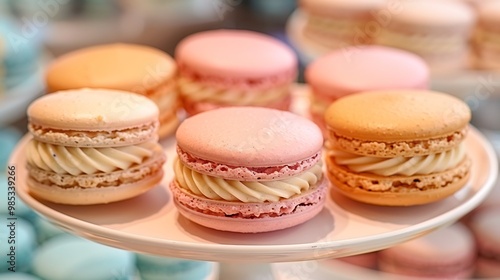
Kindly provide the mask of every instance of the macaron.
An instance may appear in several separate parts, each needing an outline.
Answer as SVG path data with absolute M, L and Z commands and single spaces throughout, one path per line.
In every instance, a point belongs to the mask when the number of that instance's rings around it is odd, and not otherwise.
M 307 18 L 303 32 L 305 37 L 319 44 L 329 48 L 336 49 L 353 45 L 363 45 L 372 43 L 374 34 L 373 30 L 373 25 L 378 26 L 377 15 L 385 10 L 386 13 L 393 13 L 389 4 L 384 0 L 362 0 L 358 1 L 340 0 L 302 0 L 298 2 L 300 8 L 307 16 Z
M 105 44 L 84 48 L 64 54 L 53 61 L 47 68 L 45 78 L 48 92 L 53 92 L 70 89 L 91 88 L 99 88 L 121 90 L 143 95 L 151 99 L 159 108 L 160 127 L 158 132 L 161 138 L 171 135 L 179 124 L 178 111 L 180 107 L 175 84 L 176 67 L 174 59 L 163 51 L 147 46 L 131 44 Z
M 27 182 L 29 190 L 34 196 L 56 203 L 80 205 L 107 203 L 131 198 L 143 193 L 160 183 L 163 176 L 162 166 L 167 157 L 158 143 L 158 108 L 151 100 L 143 96 L 122 91 L 103 89 L 81 89 L 62 91 L 40 97 L 31 104 L 27 110 L 29 131 L 33 138 L 26 145 L 27 168 L 29 173 Z
M 500 3 L 497 1 L 484 1 L 477 5 L 477 13 L 478 21 L 473 42 L 476 53 L 476 67 L 483 69 L 500 69 L 500 27 L 499 29 L 500 20 L 498 15 L 500 15 Z
M 467 154 L 467 147 L 464 141 L 466 137 L 471 114 L 468 105 L 459 99 L 444 93 L 422 90 L 381 90 L 358 93 L 341 98 L 331 104 L 324 115 L 327 126 L 329 145 L 326 158 L 328 174 L 333 189 L 355 200 L 371 204 L 394 206 L 406 206 L 430 203 L 446 198 L 462 188 L 469 179 L 471 162 Z
M 257 106 L 288 110 L 291 100 L 291 87 L 297 76 L 297 59 L 290 47 L 271 36 L 256 32 L 241 30 L 212 30 L 193 34 L 182 39 L 175 51 L 175 59 L 179 68 L 178 87 L 185 110 L 192 115 L 219 107 L 236 106 Z
M 423 59 L 412 53 L 398 49 L 380 46 L 355 46 L 332 51 L 326 55 L 318 58 L 306 67 L 305 74 L 305 79 L 310 88 L 311 98 L 310 113 L 313 120 L 325 131 L 324 114 L 328 106 L 335 100 L 341 97 L 355 93 L 365 91 L 388 89 L 427 89 L 429 84 L 429 68 Z
M 381 271 L 411 277 L 411 279 L 471 279 L 474 272 L 474 262 L 476 255 L 476 249 L 473 236 L 469 229 L 460 223 L 455 224 L 433 231 L 423 236 L 379 252 L 379 262 L 378 266 Z
M 175 177 L 170 186 L 174 201 L 181 214 L 188 219 L 203 226 L 223 231 L 242 232 L 267 232 L 291 227 L 309 221 L 322 210 L 326 197 L 327 185 L 323 179 L 321 154 L 323 142 L 321 131 L 312 121 L 290 112 L 260 107 L 227 107 L 201 113 L 187 119 L 180 125 L 176 133 L 178 157 L 174 160 L 174 171 Z
M 136 266 L 139 272 L 141 280 L 162 280 L 166 279 L 170 280 L 203 279 L 207 279 L 212 272 L 212 262 L 198 261 L 158 256 L 141 254 L 136 254 Z
M 32 263 L 33 253 L 37 246 L 35 232 L 33 226 L 27 221 L 21 218 L 9 215 L 2 215 L 0 217 L 0 240 L 2 241 L 0 244 L 0 273 L 5 272 L 14 274 L 18 272 L 25 272 L 29 271 Z
M 475 237 L 478 249 L 478 258 L 476 264 L 476 276 L 482 278 L 492 278 L 496 279 L 500 278 L 500 218 L 498 214 L 500 210 L 500 205 L 496 205 L 498 206 L 485 209 L 473 216 L 473 218 L 469 225 Z
M 98 279 L 107 280 L 127 280 L 134 279 L 135 273 L 135 256 L 132 252 L 110 247 L 93 242 L 71 235 L 64 235 L 54 238 L 41 245 L 35 253 L 33 259 L 33 274 L 43 279 L 60 280 L 74 279 L 75 280 L 94 280 Z
M 470 6 L 460 1 L 444 1 L 421 0 L 417 1 L 400 1 L 402 7 L 397 13 L 393 13 L 387 24 L 381 26 L 375 40 L 376 44 L 389 46 L 404 49 L 418 54 L 428 63 L 431 70 L 434 74 L 445 74 L 460 71 L 470 66 L 470 52 L 469 43 L 475 23 L 475 12 Z

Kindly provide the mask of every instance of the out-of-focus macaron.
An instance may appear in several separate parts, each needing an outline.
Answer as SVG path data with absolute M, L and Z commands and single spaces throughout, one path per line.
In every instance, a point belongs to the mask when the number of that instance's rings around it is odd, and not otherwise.
M 43 279 L 60 280 L 66 280 L 70 279 L 79 280 L 128 280 L 133 279 L 135 272 L 135 255 L 131 252 L 110 247 L 93 242 L 71 235 L 63 235 L 54 238 L 41 245 L 36 251 L 33 257 L 33 273 L 37 276 Z
M 429 82 L 429 70 L 427 64 L 418 55 L 402 50 L 380 46 L 357 46 L 339 49 L 319 58 L 308 65 L 305 71 L 305 79 L 311 90 L 311 102 L 310 111 L 312 119 L 325 131 L 324 114 L 328 106 L 336 99 L 354 93 L 365 91 L 388 89 L 427 89 Z
M 444 199 L 462 188 L 469 179 L 471 162 L 467 154 L 467 148 L 464 141 L 468 131 L 468 126 L 471 114 L 468 106 L 461 100 L 445 93 L 421 90 L 382 90 L 355 94 L 341 98 L 331 104 L 324 115 L 327 126 L 329 145 L 326 158 L 328 175 L 334 189 L 355 200 L 379 205 L 402 206 L 424 204 Z
M 320 129 L 310 120 L 289 112 L 259 107 L 231 107 L 208 111 L 186 119 L 180 126 L 176 133 L 178 158 L 174 162 L 175 177 L 171 184 L 174 201 L 181 214 L 194 222 L 207 227 L 225 231 L 242 232 L 264 232 L 288 228 L 310 220 L 322 210 L 326 197 L 326 185 L 323 177 L 321 155 L 323 139 Z
M 500 2 L 496 1 L 484 1 L 478 5 L 478 12 L 477 10 L 478 21 L 476 31 L 473 42 L 476 53 L 476 66 L 483 69 L 500 69 Z
M 335 49 L 352 45 L 363 45 L 371 43 L 375 34 L 373 25 L 378 26 L 377 17 L 378 13 L 392 13 L 393 6 L 388 4 L 386 0 L 363 0 L 359 1 L 339 0 L 302 0 L 298 2 L 301 9 L 308 16 L 304 30 L 304 36 L 315 42 L 330 48 Z
M 7 272 L 16 274 L 12 272 L 26 272 L 31 268 L 33 253 L 37 245 L 35 233 L 33 226 L 27 221 L 21 218 L 9 215 L 2 215 L 0 217 L 0 267 L 0 272 Z
M 159 133 L 160 137 L 169 136 L 176 128 L 179 121 L 177 113 L 180 106 L 175 85 L 176 66 L 174 60 L 166 53 L 158 49 L 146 46 L 130 44 L 107 44 L 85 48 L 68 53 L 57 58 L 50 64 L 46 71 L 46 80 L 48 91 L 52 92 L 71 89 L 88 88 L 98 88 L 122 90 L 143 95 L 151 99 L 158 106 L 160 113 L 159 117 L 160 123 Z
M 19 272 L 11 273 L 13 272 L 7 272 L 3 273 L 0 273 L 0 280 L 43 280 L 33 275 L 27 273 Z
M 337 260 L 353 265 L 369 269 L 376 269 L 378 264 L 378 252 L 372 252 L 370 253 L 364 253 L 362 254 L 345 257 L 338 258 Z
M 158 142 L 158 108 L 152 101 L 143 96 L 122 91 L 102 89 L 82 89 L 62 91 L 40 97 L 30 105 L 27 112 L 29 121 L 28 128 L 33 137 L 26 147 L 29 191 L 35 196 L 53 202 L 65 204 L 92 204 L 107 203 L 134 197 L 145 192 L 158 184 L 163 176 L 162 166 L 166 159 L 165 154 Z
M 52 223 L 42 216 L 36 214 L 36 218 L 33 223 L 36 233 L 38 243 L 41 244 L 54 237 L 58 236 L 62 234 L 67 234 L 67 232 L 66 232 L 57 226 Z
M 0 150 L 0 170 L 6 170 L 8 160 L 12 151 L 21 137 L 21 133 L 17 130 L 13 128 L 5 127 L 0 129 L 0 145 L 1 149 Z
M 256 106 L 267 107 L 284 110 L 288 110 L 291 100 L 291 87 L 297 76 L 297 59 L 290 47 L 271 36 L 251 31 L 237 30 L 213 30 L 193 34 L 185 38 L 180 42 L 175 51 L 175 58 L 179 68 L 178 88 L 185 109 L 191 115 L 216 108 L 230 106 Z
M 212 263 L 203 261 L 197 261 L 182 259 L 157 256 L 141 254 L 136 254 L 136 265 L 142 280 L 191 280 L 206 279 L 212 272 Z
M 474 215 L 469 225 L 475 237 L 478 248 L 479 254 L 476 264 L 476 277 L 497 279 L 500 278 L 500 215 L 499 217 L 500 210 L 500 206 L 496 206 L 481 211 Z
M 382 271 L 412 277 L 416 279 L 469 279 L 473 276 L 474 270 L 474 263 L 476 256 L 476 249 L 473 236 L 469 229 L 460 223 L 457 223 L 450 226 L 436 230 L 416 239 L 392 247 L 379 252 L 379 269 Z
M 446 1 L 421 0 L 417 1 L 400 1 L 402 7 L 399 12 L 391 15 L 391 20 L 380 28 L 379 34 L 375 38 L 375 44 L 390 46 L 407 50 L 418 54 L 428 63 L 431 70 L 434 74 L 440 74 L 460 71 L 470 66 L 470 52 L 469 43 L 475 23 L 475 14 L 472 8 L 460 1 Z

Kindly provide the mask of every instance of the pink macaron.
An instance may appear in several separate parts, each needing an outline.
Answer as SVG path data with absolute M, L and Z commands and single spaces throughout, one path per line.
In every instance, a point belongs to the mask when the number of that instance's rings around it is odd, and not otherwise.
M 230 106 L 259 106 L 287 110 L 290 104 L 290 93 L 291 87 L 297 76 L 297 59 L 290 47 L 278 40 L 268 35 L 251 31 L 237 30 L 213 30 L 198 33 L 188 36 L 180 42 L 175 51 L 175 59 L 179 67 L 178 88 L 186 111 L 191 115 L 216 108 Z
M 476 277 L 500 279 L 500 215 L 499 217 L 500 209 L 500 205 L 497 206 L 485 209 L 475 215 L 469 225 L 470 225 L 476 239 L 479 253 L 479 256 L 476 263 Z
M 379 270 L 386 272 L 411 277 L 415 277 L 427 279 L 468 279 L 474 274 L 474 263 L 476 255 L 476 249 L 473 236 L 469 229 L 460 223 L 456 223 L 450 226 L 436 230 L 423 236 L 379 252 Z
M 325 125 L 323 117 L 327 107 L 338 98 L 358 92 L 375 90 L 396 89 L 427 89 L 429 82 L 429 70 L 425 62 L 418 56 L 409 52 L 393 48 L 378 46 L 358 46 L 339 49 L 319 58 L 307 67 L 305 73 L 305 79 L 311 89 L 311 102 L 310 111 L 312 119 L 324 130 Z
M 274 109 L 258 107 L 227 107 L 200 113 L 185 120 L 176 132 L 178 158 L 174 162 L 174 171 L 175 177 L 170 186 L 177 207 L 182 215 L 194 222 L 213 229 L 236 232 L 265 232 L 287 228 L 303 223 L 312 218 L 322 210 L 326 197 L 327 186 L 322 171 L 321 153 L 323 141 L 320 129 L 310 120 L 292 113 Z

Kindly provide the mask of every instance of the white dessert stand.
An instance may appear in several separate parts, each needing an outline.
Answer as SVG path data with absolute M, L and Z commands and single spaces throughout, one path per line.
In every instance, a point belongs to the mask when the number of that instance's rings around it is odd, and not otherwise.
M 233 275 L 240 273 L 237 279 L 274 279 L 268 263 L 279 262 L 289 262 L 342 257 L 383 249 L 423 235 L 438 228 L 449 225 L 468 213 L 482 202 L 493 187 L 497 176 L 498 164 L 495 153 L 486 139 L 476 129 L 472 128 L 465 141 L 473 163 L 470 180 L 464 188 L 449 198 L 432 204 L 408 207 L 385 207 L 368 205 L 350 200 L 333 191 L 329 194 L 324 210 L 312 220 L 292 228 L 274 232 L 253 234 L 243 234 L 217 231 L 194 224 L 180 215 L 173 204 L 168 185 L 173 178 L 172 163 L 175 156 L 175 141 L 172 137 L 161 142 L 169 159 L 164 167 L 165 177 L 161 185 L 138 197 L 124 201 L 104 205 L 82 206 L 60 205 L 37 199 L 30 194 L 26 182 L 27 177 L 25 147 L 31 136 L 24 136 L 11 156 L 10 165 L 16 165 L 16 183 L 18 197 L 37 212 L 69 232 L 103 244 L 132 251 L 171 257 L 222 262 L 221 271 L 229 269 Z M 304 99 L 303 91 L 296 91 L 296 100 Z M 244 273 L 261 273 L 267 273 L 256 277 Z M 300 110 L 301 106 L 294 108 Z

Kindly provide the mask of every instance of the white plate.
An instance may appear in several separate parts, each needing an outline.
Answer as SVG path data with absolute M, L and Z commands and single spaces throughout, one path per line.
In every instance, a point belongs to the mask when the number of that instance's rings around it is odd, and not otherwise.
M 245 234 L 222 232 L 198 226 L 181 216 L 173 205 L 168 184 L 173 179 L 172 165 L 175 154 L 175 141 L 172 137 L 161 142 L 169 158 L 164 167 L 166 174 L 162 184 L 140 196 L 129 200 L 104 205 L 86 206 L 74 206 L 60 205 L 39 200 L 31 196 L 26 185 L 26 158 L 23 150 L 30 136 L 25 136 L 14 151 L 10 163 L 17 167 L 17 195 L 29 206 L 53 222 L 73 233 L 98 242 L 123 249 L 146 253 L 182 258 L 227 262 L 268 262 L 297 261 L 346 256 L 383 249 L 419 236 L 435 229 L 452 223 L 472 210 L 482 202 L 493 187 L 497 174 L 497 160 L 491 146 L 477 130 L 472 128 L 465 141 L 473 162 L 471 178 L 467 185 L 455 195 L 439 202 L 426 205 L 409 207 L 385 207 L 362 204 L 348 199 L 334 192 L 328 197 L 326 206 L 320 214 L 308 222 L 292 228 L 274 232 L 254 234 Z M 307 101 L 304 90 L 296 91 L 294 109 L 303 113 Z

